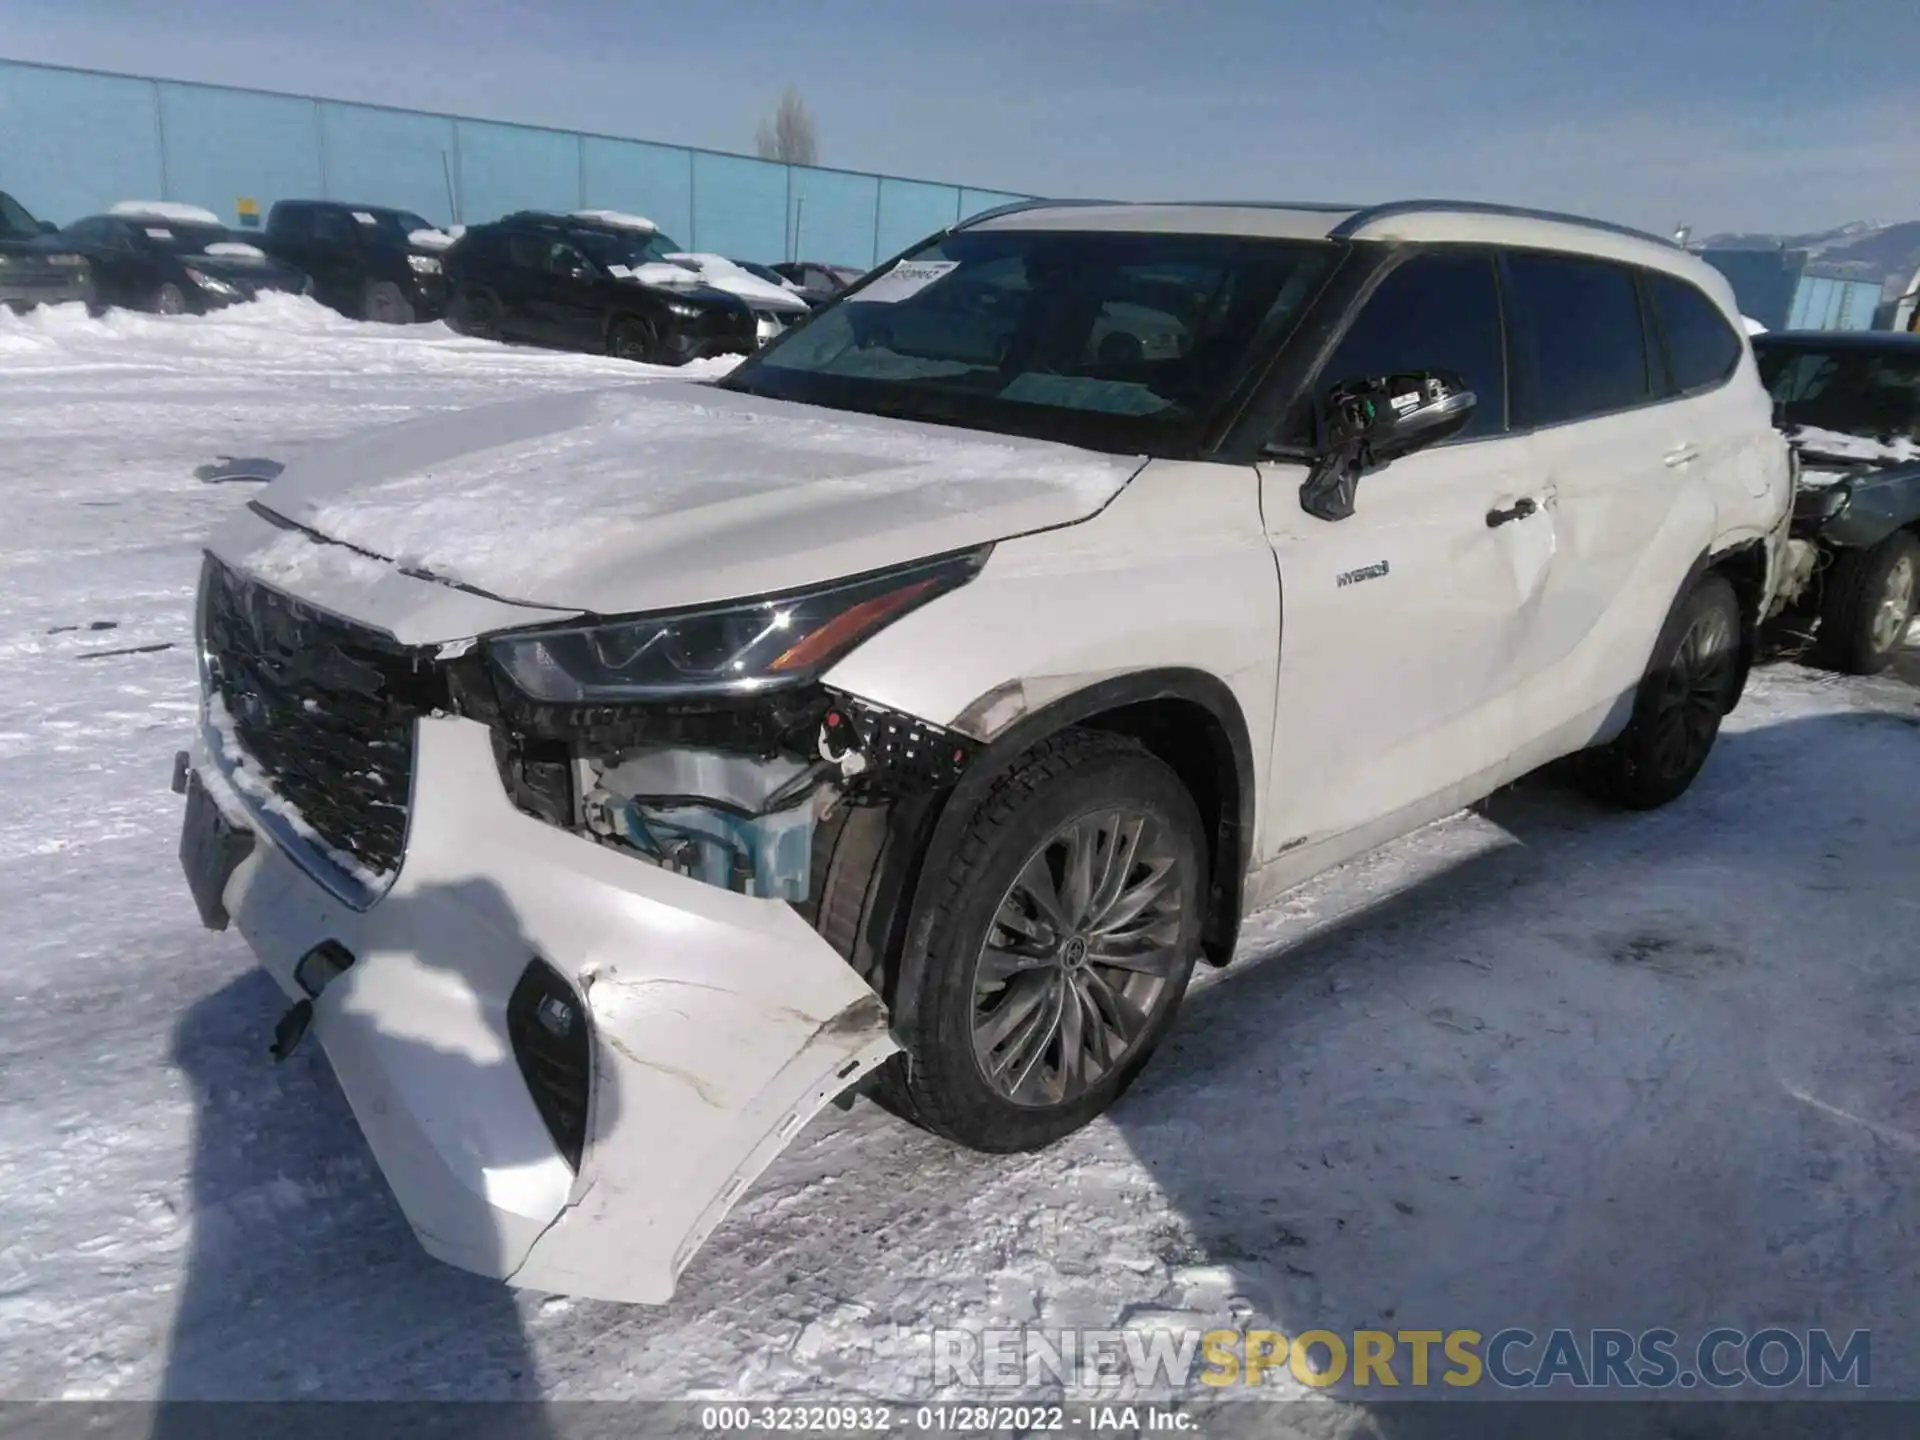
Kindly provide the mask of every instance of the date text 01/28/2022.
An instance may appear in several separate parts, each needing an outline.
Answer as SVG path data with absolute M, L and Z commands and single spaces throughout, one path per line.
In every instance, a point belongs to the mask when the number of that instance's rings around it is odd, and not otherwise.
M 869 1405 L 782 1405 L 770 1406 L 724 1405 L 703 1407 L 700 1418 L 701 1429 L 714 1434 L 765 1432 L 812 1433 L 885 1432 L 900 1429 L 922 1432 L 971 1434 L 1056 1432 L 1136 1434 L 1140 1431 L 1188 1432 L 1198 1424 L 1196 1416 L 1171 1408 L 1100 1404 L 1071 1408 L 1055 1404 L 1029 1405 L 955 1404 L 895 1408 Z

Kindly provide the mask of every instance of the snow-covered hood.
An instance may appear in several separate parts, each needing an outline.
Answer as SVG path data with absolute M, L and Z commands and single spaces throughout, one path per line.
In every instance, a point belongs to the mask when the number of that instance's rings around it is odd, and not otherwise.
M 1884 439 L 1810 426 L 1789 426 L 1784 433 L 1789 442 L 1800 448 L 1834 460 L 1856 462 L 1880 467 L 1920 462 L 1920 440 L 1897 436 Z
M 799 587 L 1092 517 L 1122 488 L 1144 461 L 1047 442 L 797 405 L 674 380 L 523 400 L 381 428 L 301 456 L 260 497 L 261 507 L 320 536 L 502 599 L 559 610 L 614 614 L 672 608 Z
M 619 278 L 666 288 L 702 288 L 722 291 L 739 297 L 758 308 L 799 315 L 812 309 L 803 297 L 794 290 L 772 284 L 721 256 L 698 252 L 675 252 L 663 260 L 648 262 L 636 267 L 615 266 L 612 271 Z

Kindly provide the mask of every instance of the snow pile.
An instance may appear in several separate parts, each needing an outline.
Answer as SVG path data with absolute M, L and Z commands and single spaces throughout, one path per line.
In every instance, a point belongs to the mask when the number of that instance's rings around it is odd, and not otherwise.
M 236 258 L 255 260 L 265 260 L 269 258 L 266 252 L 255 246 L 242 242 L 216 242 L 206 246 L 203 252 L 206 256 Z
M 217 214 L 204 208 L 182 203 L 161 201 L 131 200 L 117 203 L 110 207 L 108 214 L 121 217 L 187 225 L 224 227 L 224 223 Z
M 453 244 L 457 236 L 448 232 L 436 229 L 423 229 L 408 232 L 408 243 L 417 248 L 437 251 L 446 249 Z M 465 227 L 455 227 L 463 231 Z
M 1786 437 L 1792 442 L 1830 457 L 1880 463 L 1899 463 L 1920 460 L 1920 443 L 1910 437 L 1893 437 L 1878 439 L 1805 425 L 1792 427 Z
M 589 209 L 570 212 L 574 218 L 646 234 L 656 233 L 659 227 L 651 220 L 642 216 L 611 210 Z

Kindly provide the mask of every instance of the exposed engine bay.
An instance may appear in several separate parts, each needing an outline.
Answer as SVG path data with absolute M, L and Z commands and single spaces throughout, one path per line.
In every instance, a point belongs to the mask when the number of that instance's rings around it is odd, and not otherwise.
M 452 710 L 489 725 L 503 783 L 516 808 L 644 861 L 729 891 L 806 906 L 823 884 L 814 856 L 817 833 L 850 808 L 883 806 L 907 796 L 928 794 L 952 786 L 980 749 L 977 740 L 817 684 L 741 697 L 582 707 L 529 702 L 498 681 L 477 651 L 447 665 Z

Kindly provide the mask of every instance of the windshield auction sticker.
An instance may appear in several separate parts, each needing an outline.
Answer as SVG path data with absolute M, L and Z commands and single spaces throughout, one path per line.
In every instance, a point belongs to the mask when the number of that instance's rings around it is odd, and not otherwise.
M 886 273 L 859 291 L 847 297 L 847 302 L 875 302 L 890 303 L 900 301 L 918 293 L 946 276 L 958 267 L 959 261 L 913 262 L 901 261 Z

